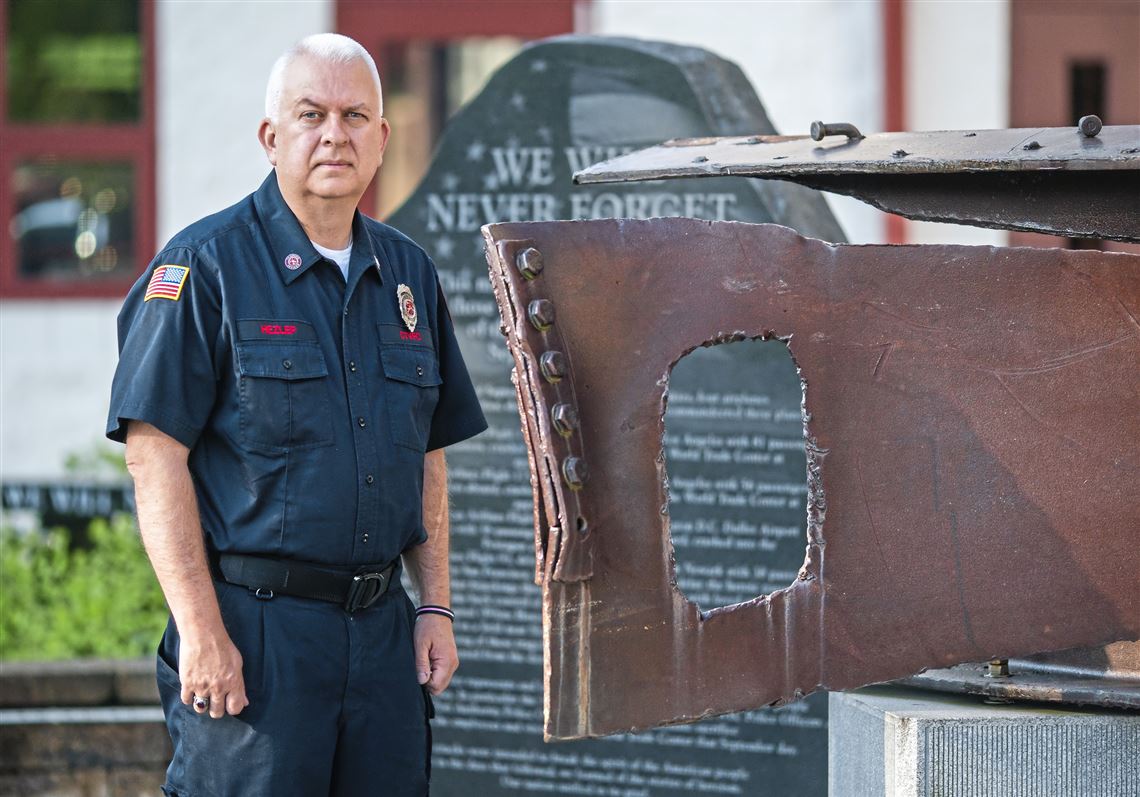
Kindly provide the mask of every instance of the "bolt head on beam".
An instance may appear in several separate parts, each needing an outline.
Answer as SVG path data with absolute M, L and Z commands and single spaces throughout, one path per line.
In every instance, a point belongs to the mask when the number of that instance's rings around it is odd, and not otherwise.
M 542 272 L 544 264 L 542 255 L 540 251 L 533 247 L 527 247 L 519 251 L 516 257 L 516 266 L 524 278 L 528 280 L 533 280 Z

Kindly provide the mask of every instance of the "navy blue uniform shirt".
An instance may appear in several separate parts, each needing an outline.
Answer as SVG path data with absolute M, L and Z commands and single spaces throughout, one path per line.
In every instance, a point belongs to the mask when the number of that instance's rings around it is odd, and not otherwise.
M 433 263 L 419 245 L 392 228 L 357 213 L 353 222 L 353 246 L 347 284 L 338 266 L 318 255 L 281 194 L 273 172 L 258 190 L 234 206 L 202 220 L 178 234 L 154 260 L 127 297 L 118 320 L 120 360 L 113 382 L 107 436 L 124 442 L 129 420 L 146 421 L 190 448 L 189 463 L 208 546 L 219 552 L 275 556 L 338 565 L 385 563 L 427 538 L 421 521 L 424 454 L 474 435 L 487 427 L 459 349 Z M 396 296 L 402 285 L 410 289 L 411 303 Z

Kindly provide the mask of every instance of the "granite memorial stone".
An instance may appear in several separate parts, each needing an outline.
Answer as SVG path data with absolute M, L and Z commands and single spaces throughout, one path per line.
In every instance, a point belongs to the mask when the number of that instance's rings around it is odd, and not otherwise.
M 826 789 L 827 697 L 821 694 L 782 709 L 723 716 L 691 725 L 565 745 L 543 745 L 540 589 L 534 586 L 533 497 L 506 348 L 487 276 L 480 225 L 506 221 L 672 216 L 784 224 L 812 237 L 841 242 L 842 233 L 819 195 L 790 184 L 720 178 L 584 188 L 571 185 L 573 172 L 597 161 L 672 138 L 775 133 L 754 91 L 737 66 L 699 49 L 636 40 L 565 37 L 530 45 L 492 77 L 483 91 L 451 120 L 425 180 L 389 221 L 427 247 L 438 267 L 460 342 L 489 422 L 488 432 L 449 451 L 453 603 L 462 665 L 449 691 L 439 699 L 434 729 L 433 795 L 540 793 L 659 797 L 705 793 L 733 795 L 823 795 Z M 800 411 L 801 386 L 787 349 L 780 341 L 741 341 L 696 351 L 678 362 L 670 381 L 666 452 L 678 585 L 705 610 L 788 586 L 802 562 L 805 545 L 806 467 Z M 693 273 L 693 291 L 701 290 L 702 276 Z

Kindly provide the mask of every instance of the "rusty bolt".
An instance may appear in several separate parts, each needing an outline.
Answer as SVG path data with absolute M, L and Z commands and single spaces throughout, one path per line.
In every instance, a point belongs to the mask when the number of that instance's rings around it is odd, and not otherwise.
M 518 252 L 516 256 L 516 266 L 524 278 L 528 280 L 533 280 L 543 271 L 543 258 L 541 252 L 537 249 L 533 247 L 527 247 Z
M 1102 129 L 1103 125 L 1102 121 L 1097 115 L 1087 115 L 1080 118 L 1078 122 L 1078 130 L 1086 137 L 1096 137 Z
M 527 314 L 530 322 L 538 331 L 545 332 L 553 326 L 555 318 L 554 305 L 550 300 L 544 299 L 537 299 L 532 301 L 528 305 Z
M 563 461 L 562 468 L 562 473 L 567 485 L 573 490 L 581 489 L 588 477 L 588 473 L 585 461 L 578 457 L 570 456 Z
M 552 422 L 556 431 L 564 437 L 568 437 L 579 427 L 579 417 L 577 411 L 572 405 L 564 403 L 557 403 L 552 407 L 551 412 Z
M 989 660 L 986 675 L 986 677 L 995 678 L 1006 678 L 1010 676 L 1008 659 L 1002 658 Z
M 824 123 L 818 120 L 811 123 L 810 132 L 810 137 L 816 141 L 821 141 L 824 137 L 834 135 L 844 135 L 850 140 L 860 139 L 865 138 L 854 125 L 849 123 Z
M 567 364 L 565 356 L 561 351 L 550 351 L 543 354 L 540 359 L 540 369 L 545 379 L 551 383 L 555 383 L 561 380 L 567 374 Z

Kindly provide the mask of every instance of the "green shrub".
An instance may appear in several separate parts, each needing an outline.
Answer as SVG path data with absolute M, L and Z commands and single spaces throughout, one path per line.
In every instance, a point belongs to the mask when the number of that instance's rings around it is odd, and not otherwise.
M 118 515 L 110 520 L 97 519 L 89 527 L 90 548 L 72 549 L 66 530 L 19 534 L 9 529 L 0 529 L 0 659 L 52 659 L 86 657 L 115 658 L 142 656 L 153 652 L 168 615 L 163 596 L 144 553 L 132 516 Z

